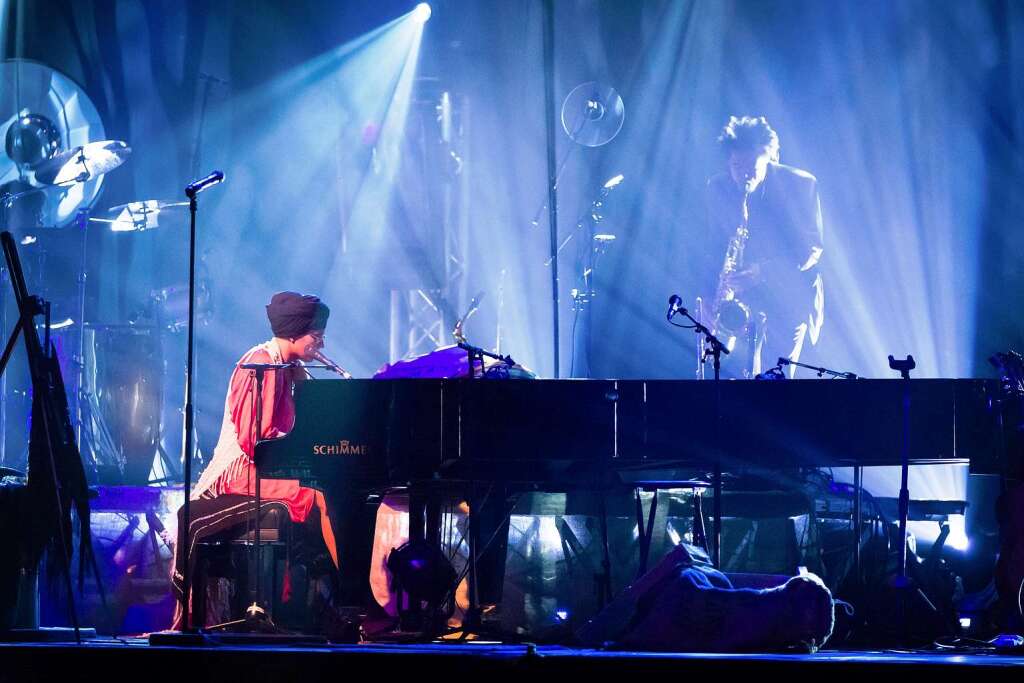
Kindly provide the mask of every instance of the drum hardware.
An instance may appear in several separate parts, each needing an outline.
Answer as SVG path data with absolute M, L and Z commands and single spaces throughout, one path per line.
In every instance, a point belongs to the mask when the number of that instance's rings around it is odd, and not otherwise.
M 599 147 L 612 141 L 621 130 L 625 116 L 624 103 L 615 88 L 593 81 L 577 85 L 563 100 L 560 119 L 564 131 L 573 142 L 577 143 L 566 150 L 560 163 L 556 165 L 555 150 L 555 134 L 553 129 L 554 109 L 554 72 L 553 57 L 554 23 L 551 8 L 546 8 L 544 40 L 548 172 L 547 203 L 542 202 L 530 223 L 537 228 L 544 209 L 548 210 L 550 253 L 545 265 L 551 268 L 553 376 L 559 377 L 560 345 L 558 255 L 564 244 L 559 245 L 558 228 L 557 195 L 558 183 L 572 152 L 578 147 Z
M 599 260 L 614 243 L 617 236 L 607 233 L 596 233 L 596 229 L 603 220 L 606 200 L 612 190 L 620 185 L 624 179 L 624 175 L 618 173 L 603 184 L 597 196 L 580 215 L 573 231 L 569 233 L 558 248 L 559 253 L 577 234 L 586 233 L 587 241 L 580 241 L 577 253 L 577 265 L 576 286 L 570 292 L 572 300 L 573 320 L 571 338 L 570 377 L 577 377 L 577 357 L 582 355 L 582 373 L 578 376 L 587 377 L 590 373 L 589 338 L 590 334 L 589 305 L 597 295 L 595 284 L 596 271 Z M 583 312 L 583 328 L 579 336 L 583 338 L 582 353 L 577 355 L 577 326 Z M 551 263 L 550 258 L 546 265 Z
M 2 225 L 9 228 L 36 229 L 43 227 L 43 211 L 46 200 L 46 195 L 43 188 L 39 188 L 24 180 L 15 180 L 0 186 L 0 216 Z
M 83 354 L 77 366 L 83 380 L 78 395 L 78 407 L 80 438 L 83 454 L 88 457 L 100 483 L 112 483 L 146 486 L 149 482 L 155 455 L 161 454 L 164 470 L 175 471 L 161 446 L 162 435 L 163 377 L 161 340 L 157 327 L 91 323 L 83 325 Z
M 557 251 L 558 255 L 572 241 L 576 234 L 581 232 L 588 227 L 593 228 L 604 220 L 604 203 L 611 191 L 624 181 L 624 175 L 618 174 L 607 181 L 602 187 L 598 195 L 591 203 L 587 209 L 582 212 L 578 218 L 573 231 L 569 233 L 559 245 Z M 601 249 L 600 253 L 616 239 L 615 235 L 607 234 L 593 235 L 592 240 L 594 249 Z M 554 257 L 550 257 L 543 265 L 550 266 Z
M 172 285 L 151 290 L 144 304 L 129 315 L 125 325 L 96 325 L 92 327 L 103 328 L 109 336 L 116 330 L 142 332 L 147 331 L 153 335 L 154 345 L 160 349 L 159 357 L 154 356 L 147 364 L 152 367 L 154 363 L 161 365 L 157 374 L 161 377 L 167 375 L 163 365 L 165 333 L 175 334 L 188 327 L 188 286 Z M 180 209 L 188 206 L 189 202 L 156 199 L 135 201 L 109 208 L 104 217 L 89 217 L 88 222 L 108 226 L 112 232 L 138 232 L 154 229 L 160 226 L 160 216 L 168 211 L 170 215 L 178 214 Z M 150 397 L 156 412 L 151 433 L 152 455 L 158 458 L 157 479 L 149 480 L 153 473 L 148 471 L 144 474 L 137 468 L 133 475 L 133 479 L 147 478 L 139 484 L 163 484 L 179 481 L 181 476 L 179 460 L 169 454 L 164 445 L 164 423 L 162 419 L 165 405 L 162 386 L 144 394 Z M 196 285 L 196 320 L 201 323 L 207 323 L 211 317 L 209 284 L 204 277 Z M 110 443 L 117 443 L 118 430 L 113 430 Z M 130 453 L 123 456 L 124 465 L 131 459 Z M 197 446 L 193 445 L 199 458 Z M 148 462 L 154 464 L 151 457 Z
M 22 59 L 0 60 L 0 132 L 4 139 L 4 154 L 0 154 L 0 178 L 17 177 L 18 188 L 7 193 L 16 195 L 31 189 L 39 191 L 35 196 L 23 195 L 18 207 L 8 207 L 7 228 L 62 228 L 71 222 L 79 209 L 90 207 L 99 195 L 105 172 L 112 170 L 111 162 L 98 159 L 113 155 L 123 163 L 126 144 L 115 141 L 102 142 L 106 136 L 98 112 L 83 88 L 62 73 L 37 62 Z M 101 154 L 100 150 L 106 144 L 107 151 Z M 11 221 L 12 212 L 18 220 Z
M 594 81 L 577 85 L 563 101 L 560 118 L 564 132 L 572 140 L 582 147 L 599 147 L 611 142 L 621 130 L 625 116 L 623 100 L 613 87 Z M 572 153 L 578 147 L 570 146 L 564 153 L 555 176 L 555 184 L 557 185 Z M 535 227 L 539 227 L 540 217 L 549 206 L 548 202 L 542 202 L 530 223 Z M 604 186 L 609 190 L 619 183 L 609 184 L 617 179 L 621 182 L 622 176 L 615 176 Z M 550 265 L 550 260 L 544 265 Z
M 127 321 L 129 325 L 152 325 L 165 332 L 177 334 L 187 327 L 188 307 L 188 287 L 179 284 L 151 290 L 144 304 L 129 315 Z M 204 272 L 197 284 L 195 317 L 197 321 L 204 325 L 209 323 L 213 315 L 211 291 L 209 282 Z
M 80 211 L 89 207 L 100 194 L 104 174 L 124 163 L 131 150 L 124 142 L 106 140 L 98 112 L 83 89 L 65 75 L 36 62 L 15 59 L 0 62 L 0 115 L 14 111 L 4 136 L 6 158 L 0 158 L 0 178 L 16 170 L 18 180 L 0 187 L 0 222 L 5 228 L 23 230 L 62 228 L 73 220 L 82 228 L 83 250 L 79 273 L 77 310 L 67 319 L 84 320 L 85 246 L 87 215 Z M 76 441 L 81 444 L 83 422 L 88 418 L 91 425 L 95 416 L 85 414 L 88 397 L 83 395 L 83 326 L 79 323 L 77 353 L 72 353 L 75 380 L 73 412 Z M 6 442 L 6 382 L 0 384 L 0 429 Z M 23 234 L 20 241 L 24 247 L 37 242 L 35 235 Z M 104 425 L 97 425 L 98 438 L 104 440 L 109 434 Z M 43 248 L 37 250 L 40 274 L 46 256 Z M 98 465 L 90 448 L 94 473 Z M 61 326 L 48 324 L 47 333 Z M 0 448 L 0 460 L 5 456 L 3 444 Z
M 153 291 L 147 309 L 135 315 L 127 326 L 86 324 L 91 334 L 92 368 L 87 367 L 85 348 L 86 330 L 81 331 L 77 362 L 79 382 L 76 397 L 76 421 L 79 439 L 97 477 L 112 462 L 117 465 L 121 482 L 133 484 L 161 483 L 178 479 L 178 465 L 163 447 L 163 384 L 153 379 L 153 365 L 163 366 L 161 331 L 165 330 L 163 319 L 167 302 L 180 287 Z M 116 206 L 109 210 L 109 219 L 91 217 L 84 211 L 79 213 L 78 224 L 82 231 L 81 264 L 79 275 L 79 318 L 85 320 L 86 256 L 88 227 L 90 223 L 110 224 L 112 230 L 147 229 L 159 225 L 157 218 L 161 212 L 187 204 L 154 200 L 148 200 Z M 111 346 L 117 347 L 119 356 L 126 349 L 129 356 L 117 373 L 101 363 L 99 356 Z M 162 478 L 150 481 L 155 457 L 160 457 Z M 138 325 L 138 318 L 150 311 L 155 319 L 152 325 Z M 91 371 L 95 391 L 87 391 L 84 372 Z M 113 430 L 104 413 L 104 404 L 119 425 Z M 134 341 L 123 350 L 119 342 L 126 334 Z M 173 325 L 166 328 L 174 332 L 185 324 L 175 317 Z M 129 395 L 123 400 L 118 399 L 127 388 Z M 162 378 L 165 373 L 161 366 L 157 375 Z M 124 415 L 132 418 L 126 423 Z
M 177 333 L 188 326 L 188 287 L 181 285 L 173 285 L 151 290 L 145 304 L 129 316 L 126 325 L 120 326 L 108 325 L 103 327 L 108 330 L 119 328 L 125 330 L 151 330 L 156 344 L 162 349 L 164 341 L 163 333 Z M 104 217 L 89 217 L 88 222 L 108 226 L 112 232 L 136 232 L 154 229 L 160 226 L 160 218 L 163 213 L 178 214 L 189 202 L 153 199 L 136 201 L 110 207 Z M 168 453 L 163 444 L 164 435 L 162 415 L 164 402 L 161 388 L 160 395 L 153 399 L 157 406 L 157 418 L 154 423 L 153 434 L 153 455 L 159 458 L 158 479 L 148 481 L 149 471 L 146 475 L 148 484 L 163 484 L 180 480 L 180 466 L 177 460 Z M 196 301 L 198 305 L 197 318 L 201 323 L 208 322 L 211 313 L 209 305 L 210 299 L 208 282 L 204 279 L 197 284 Z M 158 363 L 163 364 L 162 351 L 159 359 L 153 359 Z M 160 367 L 160 376 L 165 375 L 165 369 Z

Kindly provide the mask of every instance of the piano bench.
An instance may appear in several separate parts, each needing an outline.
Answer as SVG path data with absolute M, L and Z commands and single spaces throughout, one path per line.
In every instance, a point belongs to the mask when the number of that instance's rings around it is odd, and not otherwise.
M 255 531 L 249 521 L 204 538 L 195 545 L 195 573 L 193 579 L 194 614 L 202 616 L 197 621 L 206 626 L 242 618 L 251 601 L 250 589 L 250 565 L 255 556 L 254 542 Z M 287 507 L 282 504 L 273 504 L 264 510 L 260 522 L 261 568 L 261 592 L 260 601 L 269 616 L 280 609 L 286 570 L 291 522 Z M 224 580 L 234 585 L 227 591 Z

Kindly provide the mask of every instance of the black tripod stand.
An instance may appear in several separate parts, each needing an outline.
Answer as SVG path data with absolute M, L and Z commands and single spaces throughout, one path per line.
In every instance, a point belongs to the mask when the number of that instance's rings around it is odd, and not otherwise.
M 81 566 L 93 558 L 91 545 L 89 497 L 85 473 L 75 438 L 62 375 L 49 334 L 49 304 L 36 296 L 29 295 L 12 233 L 4 231 L 0 237 L 20 316 L 0 358 L 0 376 L 4 372 L 19 336 L 24 339 L 33 391 L 32 422 L 29 452 L 29 476 L 24 509 L 27 515 L 23 532 L 18 540 L 17 552 L 21 553 L 25 570 L 34 571 L 44 551 L 49 549 L 58 553 L 67 593 L 68 607 L 76 641 L 81 642 L 82 634 L 79 623 L 71 574 L 72 539 L 71 534 L 71 509 L 79 516 L 81 532 L 79 551 Z M 40 342 L 35 321 L 38 315 L 46 315 L 44 342 Z

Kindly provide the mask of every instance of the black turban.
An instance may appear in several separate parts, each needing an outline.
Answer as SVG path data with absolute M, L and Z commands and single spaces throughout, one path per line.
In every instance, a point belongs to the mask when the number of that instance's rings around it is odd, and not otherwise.
M 280 338 L 295 338 L 303 336 L 313 330 L 321 330 L 325 329 L 330 310 L 318 297 L 286 291 L 274 294 L 269 305 L 266 306 L 267 315 L 274 336 Z

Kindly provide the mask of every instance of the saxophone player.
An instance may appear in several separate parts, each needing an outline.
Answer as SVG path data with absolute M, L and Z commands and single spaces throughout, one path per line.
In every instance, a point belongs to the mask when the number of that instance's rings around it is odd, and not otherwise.
M 727 169 L 709 179 L 706 194 L 708 222 L 706 233 L 705 259 L 708 264 L 722 265 L 724 253 L 726 264 L 704 287 L 704 301 L 711 301 L 710 320 L 731 318 L 733 326 L 724 336 L 736 335 L 743 350 L 722 368 L 725 376 L 750 377 L 772 367 L 780 356 L 795 360 L 818 342 L 824 319 L 824 290 L 819 264 L 823 249 L 823 226 L 816 178 L 806 171 L 779 163 L 779 138 L 764 117 L 731 117 L 717 138 Z M 736 315 L 728 315 L 722 298 L 735 299 L 734 310 L 747 309 L 747 320 L 736 323 Z

